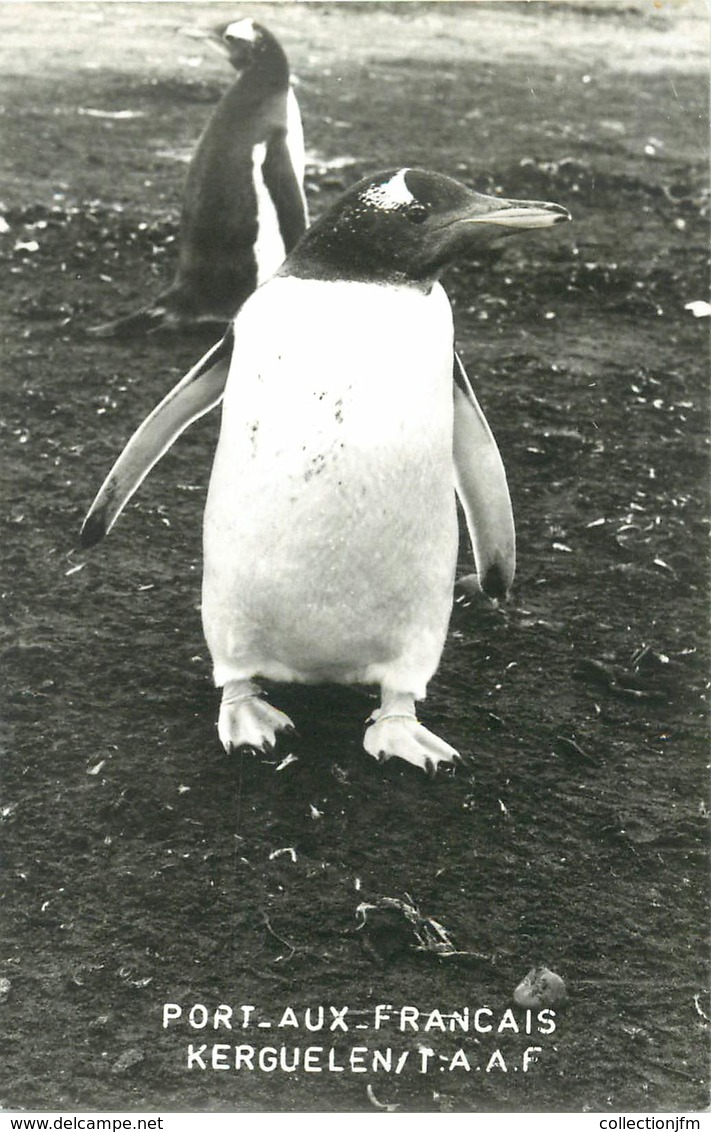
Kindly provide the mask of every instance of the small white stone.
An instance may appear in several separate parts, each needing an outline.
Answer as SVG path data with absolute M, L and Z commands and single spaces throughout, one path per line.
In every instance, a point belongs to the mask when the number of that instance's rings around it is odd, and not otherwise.
M 699 300 L 686 303 L 684 309 L 690 311 L 696 318 L 707 317 L 711 316 L 711 304 L 702 300 Z
M 534 1009 L 562 1004 L 568 998 L 564 980 L 559 976 L 545 967 L 531 969 L 514 991 L 513 997 L 515 1004 L 521 1007 Z

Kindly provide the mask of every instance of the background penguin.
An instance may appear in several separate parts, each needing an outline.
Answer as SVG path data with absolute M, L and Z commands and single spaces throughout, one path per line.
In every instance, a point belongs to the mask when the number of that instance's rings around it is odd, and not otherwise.
M 93 335 L 126 337 L 158 329 L 177 329 L 208 321 L 228 322 L 251 292 L 274 272 L 308 225 L 307 210 L 303 187 L 304 167 L 303 131 L 297 101 L 289 82 L 287 57 L 272 33 L 250 18 L 227 24 L 218 34 L 239 77 L 217 106 L 197 146 L 186 180 L 180 228 L 178 265 L 174 282 L 148 308 L 90 330 Z
M 482 589 L 496 597 L 505 597 L 515 570 L 514 524 L 504 470 L 496 445 L 454 350 L 451 307 L 437 278 L 451 261 L 515 230 L 549 227 L 570 217 L 560 205 L 481 196 L 452 179 L 426 171 L 402 168 L 362 180 L 307 232 L 276 275 L 249 299 L 237 316 L 220 433 L 204 517 L 203 626 L 213 661 L 215 684 L 224 687 L 218 726 L 224 748 L 269 748 L 292 721 L 262 698 L 255 676 L 279 681 L 379 684 L 382 706 L 372 714 L 363 745 L 375 758 L 399 757 L 428 771 L 457 758 L 457 751 L 418 723 L 414 708 L 439 664 L 451 610 L 458 541 L 455 488 L 463 504 Z M 88 546 L 103 537 L 155 457 L 155 443 L 141 463 L 140 428 L 104 484 L 83 526 L 83 543 Z M 231 343 L 225 340 L 186 379 L 187 389 L 222 378 Z M 161 425 L 160 406 L 148 431 L 169 444 L 170 422 Z

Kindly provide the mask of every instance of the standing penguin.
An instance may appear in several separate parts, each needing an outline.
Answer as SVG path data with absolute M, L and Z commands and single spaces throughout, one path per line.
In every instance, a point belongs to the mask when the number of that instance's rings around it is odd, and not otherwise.
M 283 48 L 266 28 L 249 18 L 228 24 L 221 32 L 221 40 L 239 77 L 219 103 L 198 144 L 186 179 L 180 228 L 178 268 L 174 280 L 150 307 L 90 330 L 93 335 L 127 337 L 159 329 L 185 329 L 201 322 L 228 322 L 253 290 L 273 274 L 306 228 L 308 220 L 303 186 L 304 168 L 304 142 L 299 108 L 289 80 L 289 67 Z
M 452 311 L 438 278 L 448 264 L 515 230 L 549 227 L 570 218 L 559 204 L 484 197 L 448 177 L 416 169 L 390 170 L 356 184 L 305 235 L 280 269 L 242 308 L 229 335 L 175 388 L 134 435 L 99 492 L 81 532 L 84 546 L 102 538 L 148 470 L 186 424 L 217 401 L 228 369 L 221 428 L 204 515 L 203 626 L 213 661 L 215 683 L 223 688 L 218 728 L 224 748 L 269 748 L 292 721 L 263 698 L 254 678 L 311 683 L 375 684 L 381 687 L 381 706 L 370 718 L 363 746 L 376 758 L 398 757 L 429 771 L 458 757 L 455 750 L 416 721 L 415 709 L 440 661 L 451 610 L 458 541 L 455 489 L 463 505 L 482 590 L 498 599 L 506 596 L 516 568 L 514 526 L 504 468 L 493 437 L 454 350 Z

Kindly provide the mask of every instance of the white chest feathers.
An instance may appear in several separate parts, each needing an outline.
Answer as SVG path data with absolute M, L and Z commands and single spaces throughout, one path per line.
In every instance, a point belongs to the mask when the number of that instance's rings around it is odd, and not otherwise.
M 259 673 L 276 679 L 401 680 L 419 695 L 436 665 L 446 630 L 457 545 L 453 466 L 452 327 L 449 303 L 439 287 L 429 297 L 409 288 L 276 277 L 251 296 L 235 320 L 235 349 L 223 404 L 222 425 L 205 511 L 203 618 L 218 681 Z
M 257 204 L 257 235 L 254 245 L 254 251 L 257 267 L 257 286 L 259 286 L 274 274 L 283 261 L 285 254 L 285 246 L 281 235 L 278 217 L 274 202 L 265 182 L 263 169 L 267 153 L 267 143 L 260 143 L 254 146 L 252 153 L 252 175 Z
M 427 296 L 412 288 L 276 277 L 254 294 L 239 313 L 235 325 L 235 350 L 223 407 L 223 433 L 229 433 L 230 452 L 256 463 L 317 450 L 336 436 L 351 451 L 360 450 L 379 462 L 397 459 L 397 452 L 410 446 L 424 453 L 434 446 L 451 455 L 452 417 L 452 319 L 448 299 L 439 285 Z
M 254 246 L 257 269 L 257 287 L 269 279 L 283 262 L 286 251 L 280 228 L 279 218 L 275 204 L 264 178 L 264 164 L 267 156 L 268 142 L 262 142 L 255 145 L 252 152 L 252 175 L 257 204 L 257 236 Z M 306 203 L 303 188 L 304 167 L 305 169 L 303 131 L 298 104 L 291 87 L 286 98 L 285 114 L 286 128 L 285 150 L 282 159 L 290 162 L 298 185 L 304 211 L 306 216 Z

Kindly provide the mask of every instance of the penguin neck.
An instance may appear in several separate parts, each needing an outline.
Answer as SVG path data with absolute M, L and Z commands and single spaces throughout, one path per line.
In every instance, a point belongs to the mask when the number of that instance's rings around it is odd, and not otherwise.
M 347 211 L 334 219 L 328 214 L 320 218 L 306 233 L 289 255 L 283 267 L 283 273 L 301 277 L 330 281 L 341 280 L 407 287 L 428 295 L 445 266 L 435 265 L 420 254 L 416 241 L 409 240 L 386 223 L 378 223 L 378 218 L 364 231 L 359 230 L 360 214 Z
M 272 51 L 268 56 L 255 60 L 240 73 L 236 80 L 226 93 L 223 99 L 242 104 L 260 103 L 268 95 L 278 93 L 287 93 L 290 85 L 290 75 L 286 56 L 282 56 Z
M 355 261 L 345 262 L 320 256 L 315 256 L 307 249 L 302 250 L 297 246 L 290 254 L 276 275 L 330 282 L 342 281 L 396 287 L 405 287 L 423 294 L 429 294 L 438 280 L 438 274 L 421 278 L 414 278 L 405 272 L 385 265 L 380 265 L 364 260 L 361 264 Z

